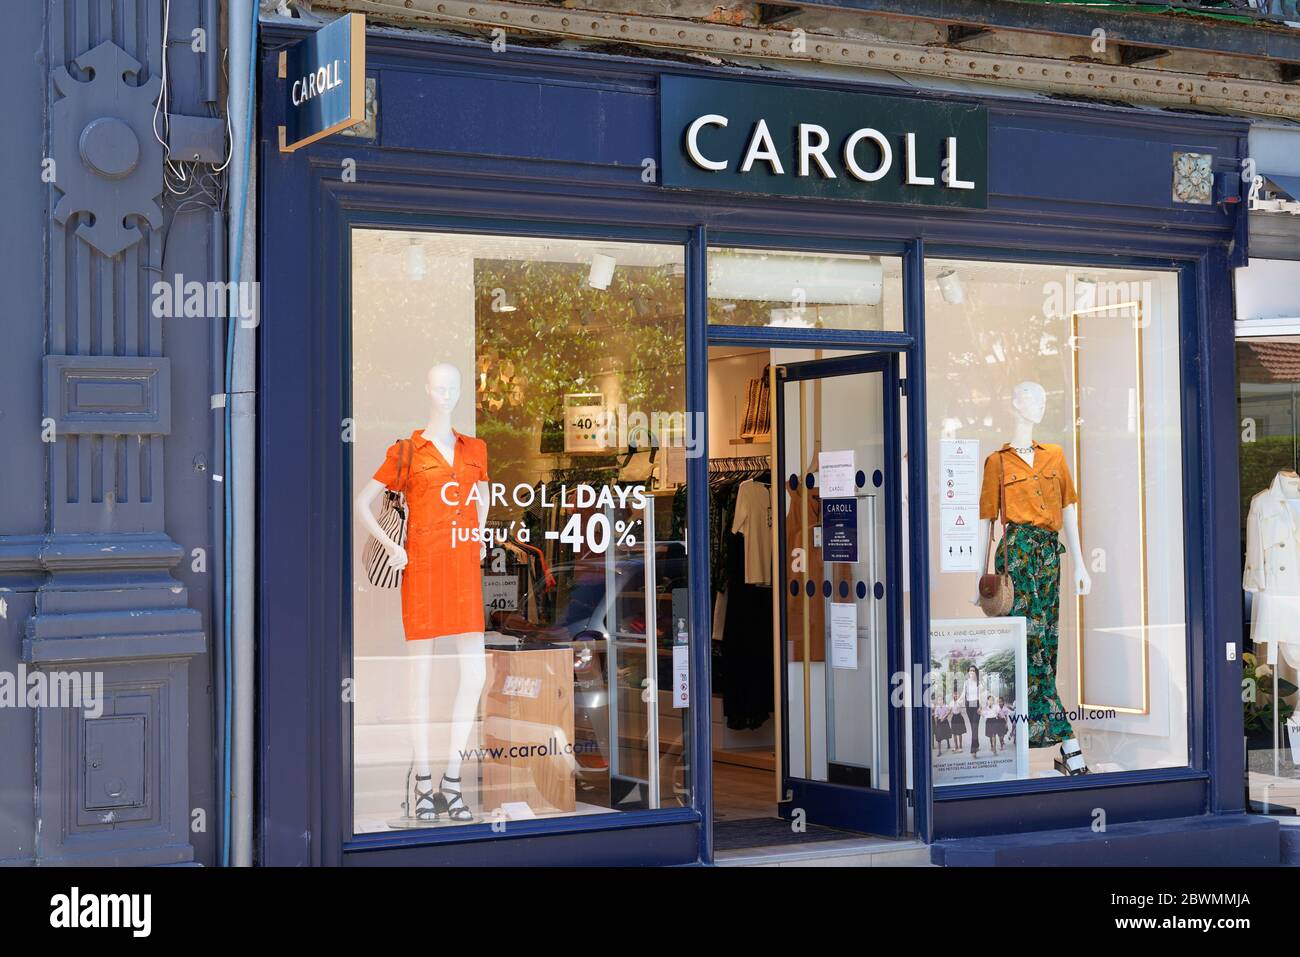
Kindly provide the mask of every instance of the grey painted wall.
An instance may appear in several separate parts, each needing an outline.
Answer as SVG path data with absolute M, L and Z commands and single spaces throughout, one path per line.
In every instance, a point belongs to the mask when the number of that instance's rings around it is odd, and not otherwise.
M 211 607 L 220 562 L 211 540 L 212 440 L 216 413 L 210 410 L 212 318 L 156 318 L 149 310 L 155 281 L 181 273 L 186 281 L 220 278 L 224 220 L 195 201 L 164 199 L 162 148 L 151 134 L 153 98 L 162 64 L 162 0 L 29 0 L 10 9 L 0 41 L 9 105 L 0 164 L 0 273 L 7 315 L 0 347 L 0 594 L 7 606 L 0 620 L 0 674 L 27 669 L 103 674 L 105 711 L 95 719 L 74 708 L 0 708 L 0 863 L 215 863 L 217 844 Z M 190 49 L 205 3 L 172 2 L 168 75 L 169 112 L 204 117 L 225 109 L 222 97 L 205 100 L 204 55 Z M 219 58 L 221 31 L 212 23 L 205 44 Z M 191 552 L 206 549 L 206 570 L 193 570 Z M 41 180 L 45 158 L 55 159 L 52 183 Z M 194 809 L 201 809 L 206 827 L 193 830 Z

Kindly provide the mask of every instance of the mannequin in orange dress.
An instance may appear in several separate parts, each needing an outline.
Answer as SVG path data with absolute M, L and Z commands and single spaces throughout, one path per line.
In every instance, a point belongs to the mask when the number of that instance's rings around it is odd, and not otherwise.
M 461 394 L 461 374 L 454 366 L 442 362 L 430 369 L 425 384 L 431 407 L 426 427 L 411 434 L 408 469 L 401 475 L 402 443 L 393 443 L 383 464 L 355 499 L 356 513 L 363 526 L 388 550 L 393 568 L 404 571 L 401 588 L 403 623 L 411 669 L 411 691 L 415 713 L 428 717 L 412 724 L 416 780 L 413 816 L 418 822 L 436 822 L 443 817 L 462 823 L 475 819 L 461 793 L 462 752 L 468 749 L 486 676 L 481 564 L 486 553 L 485 532 L 489 503 L 486 445 L 481 440 L 455 432 L 450 423 Z M 437 790 L 433 790 L 429 735 L 432 681 L 435 669 L 456 668 L 459 678 L 449 717 L 451 728 L 446 767 Z M 372 505 L 386 488 L 405 492 L 408 511 L 406 548 L 387 536 L 377 521 Z M 461 537 L 477 526 L 478 540 Z

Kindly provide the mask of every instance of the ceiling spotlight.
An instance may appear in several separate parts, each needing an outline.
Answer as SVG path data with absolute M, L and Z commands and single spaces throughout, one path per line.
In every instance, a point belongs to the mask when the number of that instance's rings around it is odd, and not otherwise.
M 1098 285 L 1095 279 L 1085 276 L 1071 274 L 1069 278 L 1073 285 L 1073 295 L 1069 298 L 1074 304 L 1074 312 L 1092 310 L 1097 304 L 1097 293 Z
M 955 270 L 947 269 L 939 273 L 937 281 L 942 298 L 947 304 L 958 305 L 964 303 L 964 287 Z
M 614 257 L 605 254 L 594 253 L 587 281 L 588 285 L 593 289 L 606 290 L 611 282 L 616 264 Z
M 405 271 L 408 278 L 414 280 L 423 280 L 427 274 L 427 262 L 423 243 L 418 238 L 411 238 L 405 254 Z

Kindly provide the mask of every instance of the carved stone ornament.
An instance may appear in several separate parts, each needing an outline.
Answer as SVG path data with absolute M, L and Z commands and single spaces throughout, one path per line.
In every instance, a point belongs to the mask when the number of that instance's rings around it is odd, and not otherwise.
M 164 220 L 156 199 L 163 189 L 163 149 L 152 131 L 154 109 L 162 84 L 156 75 L 138 87 L 126 81 L 139 73 L 142 65 L 113 42 L 104 42 L 76 59 L 77 66 L 91 74 L 88 82 L 76 81 L 62 65 L 53 74 L 54 85 L 61 98 L 51 106 L 51 157 L 55 162 L 54 184 L 62 194 L 52 214 L 60 225 L 79 212 L 87 213 L 76 234 L 101 253 L 112 258 L 138 241 L 143 234 L 131 217 L 144 218 L 153 228 L 160 228 Z
M 1172 197 L 1175 202 L 1193 204 L 1211 204 L 1213 187 L 1212 158 L 1211 154 L 1203 154 L 1175 152 L 1173 156 L 1173 184 Z

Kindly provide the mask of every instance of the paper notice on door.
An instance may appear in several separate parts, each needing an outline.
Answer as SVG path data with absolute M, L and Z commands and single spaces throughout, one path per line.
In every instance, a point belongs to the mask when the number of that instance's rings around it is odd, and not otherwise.
M 981 556 L 977 554 L 979 521 L 978 517 L 979 509 L 976 504 L 958 505 L 942 503 L 940 507 L 940 550 L 941 572 L 979 572 Z
M 849 498 L 855 496 L 855 453 L 852 449 L 822 452 L 818 453 L 819 491 L 821 498 Z
M 940 440 L 940 454 L 939 471 L 941 484 L 940 495 L 940 504 L 977 504 L 979 499 L 981 476 L 981 463 L 979 459 L 979 441 L 974 439 Z
M 831 617 L 831 634 L 832 666 L 836 668 L 854 670 L 858 669 L 857 603 L 835 603 L 830 605 Z

